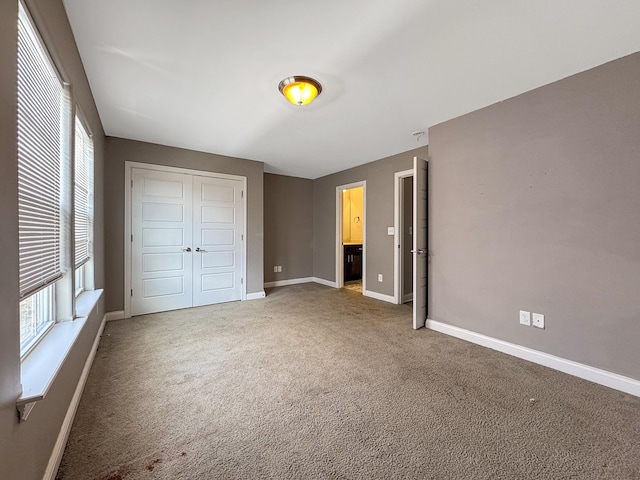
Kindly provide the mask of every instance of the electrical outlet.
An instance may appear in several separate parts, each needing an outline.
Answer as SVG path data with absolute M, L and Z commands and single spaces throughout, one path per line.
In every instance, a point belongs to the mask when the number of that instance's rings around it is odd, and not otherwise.
M 383 276 L 382 274 L 378 274 L 378 282 L 383 282 Z
M 544 315 L 542 314 L 537 313 L 533 313 L 532 320 L 532 325 L 535 327 L 539 328 L 544 329 Z
M 395 234 L 395 228 L 393 227 L 388 227 L 388 230 L 387 231 L 390 236 Z
M 278 272 L 278 267 L 276 266 L 273 267 L 273 272 L 276 273 L 274 272 Z
M 282 266 L 278 266 L 277 269 L 278 267 L 278 272 L 282 272 Z
M 527 311 L 520 311 L 519 317 L 520 319 L 520 324 L 523 325 L 530 326 L 531 324 L 531 313 Z

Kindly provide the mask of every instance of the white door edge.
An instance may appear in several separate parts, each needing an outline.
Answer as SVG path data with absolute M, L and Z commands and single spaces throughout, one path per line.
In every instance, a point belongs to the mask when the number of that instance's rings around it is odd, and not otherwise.
M 413 303 L 413 329 L 425 327 L 428 311 L 428 211 L 427 207 L 428 189 L 428 161 L 415 156 L 414 161 L 414 172 L 413 182 L 414 194 L 413 199 L 414 203 L 413 210 L 413 291 L 414 298 Z M 425 205 L 421 201 L 421 188 L 424 188 L 425 198 Z M 420 283 L 424 272 L 424 286 Z M 420 220 L 424 212 L 424 223 Z M 424 226 L 424 235 L 421 233 Z M 422 301 L 424 297 L 424 306 Z

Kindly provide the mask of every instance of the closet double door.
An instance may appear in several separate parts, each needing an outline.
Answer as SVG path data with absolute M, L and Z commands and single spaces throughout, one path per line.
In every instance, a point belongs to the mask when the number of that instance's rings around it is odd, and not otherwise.
M 132 172 L 131 193 L 131 316 L 238 300 L 242 298 L 244 250 L 244 184 L 243 180 L 134 168 Z

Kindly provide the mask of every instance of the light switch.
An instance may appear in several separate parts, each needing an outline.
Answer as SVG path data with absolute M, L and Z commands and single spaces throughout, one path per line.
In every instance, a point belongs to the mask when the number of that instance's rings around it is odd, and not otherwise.
M 394 235 L 395 233 L 395 228 L 393 227 L 388 227 L 388 235 Z

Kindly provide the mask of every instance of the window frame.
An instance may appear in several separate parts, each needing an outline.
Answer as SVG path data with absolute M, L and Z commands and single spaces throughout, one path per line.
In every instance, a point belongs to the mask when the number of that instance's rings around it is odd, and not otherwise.
M 74 124 L 73 175 L 73 195 L 74 199 L 73 218 L 73 237 L 74 241 L 73 250 L 74 284 L 74 296 L 76 300 L 83 292 L 93 290 L 93 259 L 95 182 L 94 178 L 95 162 L 95 154 L 93 138 L 93 134 L 82 112 L 76 105 L 73 126 Z M 84 213 L 86 233 L 86 258 L 79 262 L 76 258 L 77 253 L 77 232 L 78 222 L 76 224 L 78 208 L 77 196 L 78 176 L 77 168 L 79 164 L 77 155 L 82 154 L 82 161 L 84 168 L 85 181 L 82 186 L 86 188 L 86 200 Z M 83 147 L 80 153 L 78 147 L 75 143 L 79 134 L 83 137 Z
M 55 307 L 56 309 L 55 298 L 55 282 L 33 294 L 27 297 L 20 302 L 20 346 L 21 358 L 25 358 L 39 343 L 54 326 L 56 323 Z M 38 318 L 35 319 L 36 325 L 36 330 L 34 335 L 27 339 L 23 339 L 22 334 L 23 325 L 22 320 L 23 308 L 25 308 L 26 302 L 30 302 L 34 304 L 31 308 L 37 311 L 33 314 Z M 42 321 L 41 325 L 37 325 L 39 321 Z

